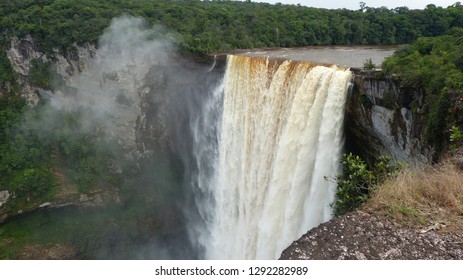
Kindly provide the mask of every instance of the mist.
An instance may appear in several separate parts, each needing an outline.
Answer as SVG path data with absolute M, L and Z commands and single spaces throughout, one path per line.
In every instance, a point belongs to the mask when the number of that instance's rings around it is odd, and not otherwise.
M 99 123 L 109 134 L 119 138 L 130 147 L 134 146 L 135 122 L 140 115 L 138 90 L 141 86 L 150 68 L 156 65 L 169 65 L 169 57 L 175 50 L 167 32 L 161 27 L 148 27 L 141 18 L 122 17 L 113 20 L 111 24 L 100 38 L 97 49 L 83 71 L 71 77 L 67 84 L 67 88 L 60 90 L 55 90 L 50 100 L 53 107 L 70 111 L 84 108 L 89 111 L 82 119 L 83 129 L 87 129 L 95 123 Z
M 85 247 L 79 254 L 84 258 L 122 259 L 193 259 L 203 257 L 202 247 L 197 240 L 203 230 L 208 208 L 198 209 L 198 200 L 208 195 L 199 191 L 206 182 L 198 173 L 199 168 L 212 173 L 211 161 L 217 142 L 217 129 L 205 126 L 204 118 L 220 118 L 221 111 L 203 109 L 208 105 L 202 102 L 220 90 L 222 72 L 210 70 L 210 65 L 195 63 L 178 55 L 174 40 L 179 38 L 160 26 L 150 26 L 140 18 L 125 16 L 113 20 L 99 40 L 97 49 L 85 63 L 82 70 L 64 79 L 66 83 L 57 83 L 51 94 L 41 96 L 41 104 L 25 119 L 25 127 L 32 127 L 41 139 L 46 139 L 59 159 L 65 162 L 62 172 L 66 178 L 77 184 L 82 181 L 87 187 L 83 193 L 97 191 L 115 193 L 111 188 L 116 188 L 117 198 L 106 201 L 101 211 L 109 214 L 101 218 L 102 227 L 110 221 L 116 224 L 111 232 L 100 238 L 98 242 L 86 241 L 94 245 Z M 81 173 L 90 178 L 81 179 L 76 169 L 97 158 L 102 170 L 95 166 L 85 167 Z M 85 174 L 95 171 L 95 177 Z M 91 209 L 97 213 L 100 208 Z

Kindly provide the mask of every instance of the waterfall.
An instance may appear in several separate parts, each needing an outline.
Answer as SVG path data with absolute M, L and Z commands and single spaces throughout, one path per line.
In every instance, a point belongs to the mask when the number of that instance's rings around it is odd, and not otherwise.
M 309 229 L 330 219 L 332 215 L 330 204 L 334 199 L 336 185 L 325 177 L 335 176 L 339 171 L 339 161 L 343 147 L 343 121 L 347 93 L 351 78 L 351 72 L 333 67 L 318 66 L 305 62 L 281 61 L 263 58 L 240 56 L 228 56 L 223 88 L 223 103 L 216 106 L 223 106 L 222 117 L 217 120 L 217 152 L 211 162 L 216 168 L 210 180 L 209 191 L 213 199 L 212 216 L 206 223 L 207 238 L 202 237 L 206 253 L 205 257 L 211 259 L 277 259 L 282 251 Z

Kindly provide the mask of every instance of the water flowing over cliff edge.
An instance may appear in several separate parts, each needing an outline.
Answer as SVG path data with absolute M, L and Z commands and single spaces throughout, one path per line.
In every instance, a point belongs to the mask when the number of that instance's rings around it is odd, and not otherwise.
M 212 176 L 208 191 L 213 199 L 209 211 L 213 212 L 206 224 L 206 230 L 199 239 L 206 249 L 206 257 L 214 259 L 276 259 L 291 242 L 309 229 L 332 218 L 330 204 L 333 200 L 336 186 L 324 177 L 335 176 L 338 172 L 339 159 L 343 149 L 343 122 L 347 94 L 352 75 L 350 71 L 338 68 L 313 65 L 307 62 L 280 61 L 263 58 L 240 56 L 229 56 L 224 82 L 223 114 L 221 119 L 211 120 L 219 129 L 217 153 L 212 158 L 216 167 L 212 174 L 202 174 L 199 169 L 199 177 Z M 202 209 L 209 201 L 200 201 Z

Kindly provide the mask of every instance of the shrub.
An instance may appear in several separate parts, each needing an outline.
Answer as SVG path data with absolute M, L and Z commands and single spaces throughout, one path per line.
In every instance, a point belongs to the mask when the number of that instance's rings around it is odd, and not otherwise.
M 452 126 L 450 130 L 450 135 L 451 149 L 454 150 L 458 147 L 460 143 L 463 138 L 463 134 L 459 128 L 460 127 L 454 126 Z
M 366 202 L 369 197 L 370 191 L 375 188 L 377 184 L 392 176 L 396 175 L 398 170 L 402 165 L 398 163 L 393 163 L 389 157 L 380 156 L 377 161 L 371 169 L 368 166 L 359 156 L 350 153 L 348 154 L 344 154 L 341 161 L 342 167 L 342 174 L 340 174 L 334 179 L 338 185 L 337 187 L 336 200 L 332 205 L 336 217 L 354 210 Z
M 35 59 L 31 61 L 31 65 L 29 73 L 29 81 L 32 85 L 43 88 L 44 89 L 51 89 L 52 87 L 52 81 L 51 79 L 52 73 L 51 66 L 52 68 L 51 62 L 47 61 L 48 62 L 42 62 L 44 61 L 37 59 Z
M 376 65 L 373 63 L 371 58 L 370 58 L 366 60 L 365 61 L 363 67 L 366 70 L 372 70 L 376 68 Z
M 446 90 L 443 90 L 436 102 L 430 105 L 431 106 L 429 114 L 427 114 L 426 119 L 426 124 L 425 128 L 424 137 L 425 141 L 432 147 L 434 147 L 436 153 L 439 154 L 443 149 L 447 139 L 445 136 L 447 125 L 448 110 L 449 110 L 451 104 Z

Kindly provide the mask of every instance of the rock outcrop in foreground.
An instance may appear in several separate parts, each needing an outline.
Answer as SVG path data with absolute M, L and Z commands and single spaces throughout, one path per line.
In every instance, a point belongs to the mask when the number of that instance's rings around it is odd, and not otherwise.
M 425 230 L 417 230 L 406 228 L 397 224 L 364 212 L 358 212 L 334 219 L 311 230 L 296 241 L 282 253 L 280 259 L 299 260 L 319 259 L 342 260 L 346 259 L 353 260 L 416 260 L 463 259 L 463 233 L 448 233 L 440 232 L 437 227 L 431 227 Z

